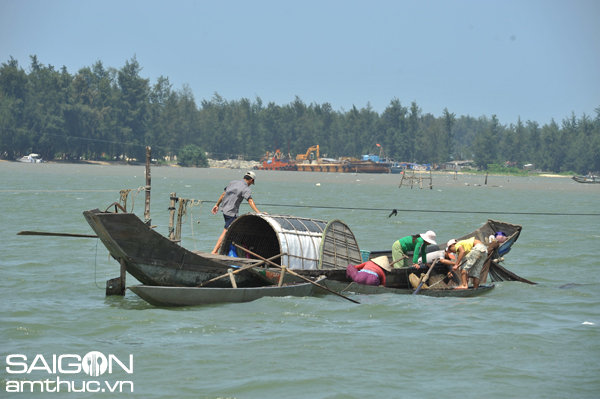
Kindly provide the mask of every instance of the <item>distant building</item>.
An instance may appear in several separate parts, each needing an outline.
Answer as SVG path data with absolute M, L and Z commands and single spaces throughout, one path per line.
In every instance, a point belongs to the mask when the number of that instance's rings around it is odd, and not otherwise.
M 459 171 L 464 168 L 471 168 L 473 164 L 473 160 L 465 160 L 463 161 L 453 161 L 444 163 L 446 171 L 447 170 L 454 170 Z

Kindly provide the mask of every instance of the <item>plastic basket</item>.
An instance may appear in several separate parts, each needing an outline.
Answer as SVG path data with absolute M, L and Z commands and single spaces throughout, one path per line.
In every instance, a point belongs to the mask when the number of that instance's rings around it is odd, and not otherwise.
M 371 251 L 361 250 L 360 249 L 361 256 L 363 263 L 368 261 Z

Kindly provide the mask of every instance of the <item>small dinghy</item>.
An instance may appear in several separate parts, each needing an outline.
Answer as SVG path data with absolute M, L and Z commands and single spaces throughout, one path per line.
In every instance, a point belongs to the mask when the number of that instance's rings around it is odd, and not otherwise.
M 305 282 L 280 286 L 275 285 L 258 287 L 242 288 L 175 287 L 138 285 L 127 287 L 132 291 L 149 303 L 155 306 L 165 307 L 188 306 L 223 303 L 233 303 L 250 302 L 265 297 L 284 297 L 288 296 L 299 297 L 304 297 L 312 295 L 314 284 Z

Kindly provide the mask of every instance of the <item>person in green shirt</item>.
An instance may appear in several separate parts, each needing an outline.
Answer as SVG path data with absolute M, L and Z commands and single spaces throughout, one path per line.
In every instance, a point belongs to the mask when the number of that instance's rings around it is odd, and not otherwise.
M 419 268 L 418 260 L 420 256 L 426 263 L 426 249 L 428 244 L 433 245 L 437 245 L 435 241 L 436 235 L 434 231 L 427 231 L 426 233 L 408 236 L 402 238 L 394 243 L 392 247 L 392 254 L 393 262 L 405 256 L 408 252 L 413 251 L 412 264 L 414 268 Z M 409 258 L 405 258 L 403 262 L 399 262 L 394 265 L 395 268 L 404 267 L 410 267 L 411 263 Z

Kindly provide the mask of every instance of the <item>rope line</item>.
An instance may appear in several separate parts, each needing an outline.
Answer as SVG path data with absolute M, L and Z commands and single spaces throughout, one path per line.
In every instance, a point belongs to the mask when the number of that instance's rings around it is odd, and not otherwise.
M 198 200 L 196 201 L 192 199 L 190 201 L 190 222 L 192 235 L 192 239 L 194 243 L 194 247 L 197 252 L 196 241 L 194 234 L 193 211 L 194 206 L 200 205 L 198 219 L 196 223 L 200 225 L 201 209 L 202 211 L 203 200 Z
M 558 216 L 600 216 L 598 213 L 562 213 L 540 212 L 511 212 L 489 211 L 467 211 L 445 210 L 428 210 L 406 209 L 374 208 L 357 208 L 313 205 L 301 205 L 279 204 L 273 204 L 255 203 L 256 205 L 265 206 L 299 208 L 329 209 L 348 210 L 352 211 L 356 210 L 363 211 L 408 212 L 415 213 L 413 212 L 426 213 L 442 213 L 465 214 L 484 214 L 507 215 L 535 215 Z M 216 201 L 202 201 L 208 203 L 216 203 Z
M 98 289 L 102 289 L 97 283 L 97 261 L 98 249 L 98 245 L 99 239 L 96 240 L 95 250 L 94 269 L 94 282 L 96 286 Z
M 507 215 L 535 215 L 558 216 L 600 216 L 598 213 L 562 213 L 540 212 L 511 212 L 489 211 L 467 211 L 445 210 L 429 210 L 407 209 L 374 208 L 351 208 L 347 207 L 325 206 L 301 205 L 277 204 L 257 204 L 255 205 L 265 206 L 299 208 L 333 209 L 342 210 L 348 210 L 352 211 L 356 210 L 363 211 L 408 212 L 412 213 L 416 212 L 423 213 L 442 213 L 465 214 L 484 214 Z M 204 201 L 208 203 L 216 203 L 216 201 Z

